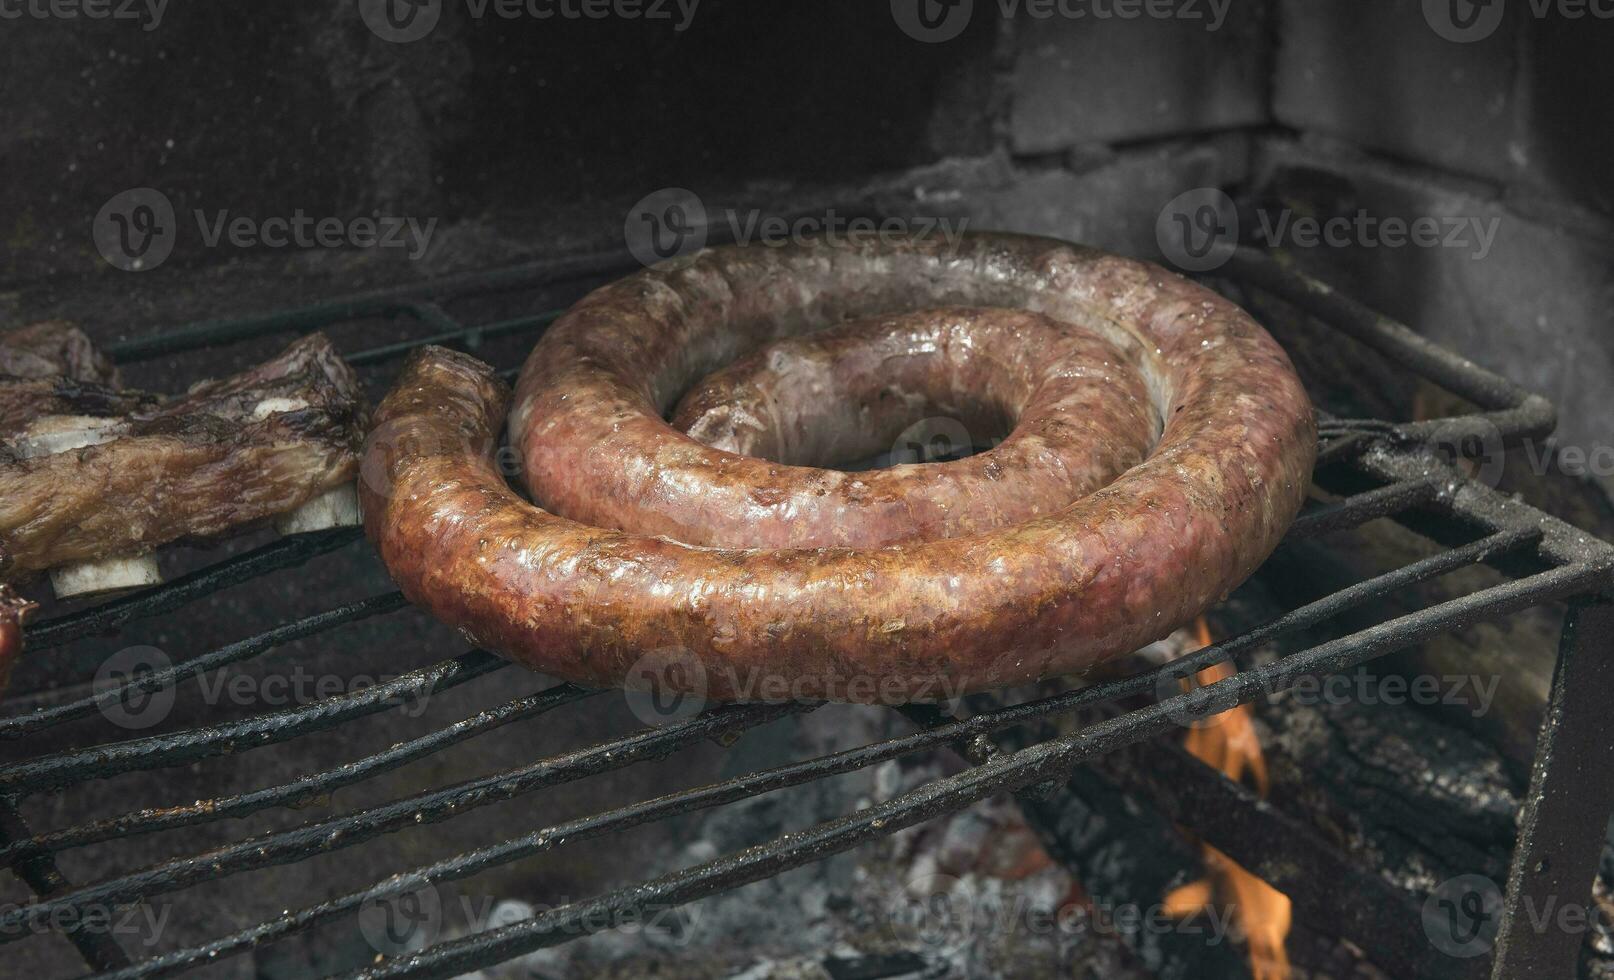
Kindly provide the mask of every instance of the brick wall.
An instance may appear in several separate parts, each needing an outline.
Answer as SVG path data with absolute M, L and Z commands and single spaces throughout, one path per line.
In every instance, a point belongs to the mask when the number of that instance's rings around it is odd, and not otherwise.
M 1605 164 L 1614 148 L 1614 102 L 1604 96 L 1614 84 L 1614 21 L 1573 14 L 1575 3 L 1539 6 L 1531 2 L 1494 3 L 1499 19 L 1489 30 L 1479 22 L 1474 40 L 1452 41 L 1442 19 L 1450 3 L 1464 10 L 1470 0 L 1434 0 L 1424 4 L 1391 0 L 1284 0 L 1280 8 L 1273 109 L 1277 122 L 1301 131 L 1326 133 L 1399 159 L 1490 180 L 1512 198 L 1558 198 L 1607 215 L 1614 215 L 1614 168 Z
M 1095 19 L 1094 12 L 1108 8 L 1101 4 L 1071 9 L 1091 12 L 1086 16 L 1016 17 L 1010 140 L 1015 153 L 1038 154 L 1081 145 L 1112 144 L 1264 124 L 1268 119 L 1267 78 L 1270 71 L 1269 12 L 1264 2 L 1233 2 L 1222 9 L 1207 2 L 1174 1 L 1171 9 L 1180 16 Z
M 1276 243 L 1320 275 L 1436 339 L 1552 398 L 1560 405 L 1559 444 L 1575 458 L 1601 458 L 1606 465 L 1582 469 L 1614 490 L 1614 408 L 1604 396 L 1614 371 L 1614 133 L 1614 22 L 1595 13 L 1614 6 L 1540 0 L 1278 0 L 1235 2 L 1216 31 L 1178 19 L 1017 18 L 1008 147 L 1020 157 L 1059 163 L 1033 177 L 1035 189 L 1002 213 L 1013 222 L 1153 255 L 1152 218 L 1174 195 L 1198 187 L 1225 187 L 1247 203 L 1242 237 L 1251 241 L 1261 220 L 1326 218 L 1441 222 L 1441 245 L 1391 247 L 1355 231 L 1342 244 L 1303 247 L 1290 236 Z M 1134 151 L 1137 143 L 1222 130 L 1243 131 L 1255 147 L 1252 167 L 1186 168 L 1179 153 L 1151 159 Z M 1460 223 L 1467 229 L 1449 245 L 1447 233 Z

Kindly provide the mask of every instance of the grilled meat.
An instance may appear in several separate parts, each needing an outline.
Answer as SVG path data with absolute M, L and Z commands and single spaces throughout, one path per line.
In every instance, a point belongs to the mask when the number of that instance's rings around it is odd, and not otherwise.
M 300 339 L 276 358 L 234 377 L 202 383 L 172 400 L 97 386 L 93 399 L 74 401 L 61 395 L 61 379 L 53 396 L 72 408 L 72 415 L 37 414 L 21 428 L 0 431 L 0 542 L 11 559 L 0 578 L 12 582 L 54 566 L 138 554 L 177 539 L 210 537 L 293 509 L 354 477 L 366 417 L 357 378 L 321 334 Z
M 14 378 L 45 378 L 62 377 L 77 381 L 101 384 L 114 388 L 119 386 L 118 373 L 111 360 L 94 346 L 89 337 L 75 325 L 66 321 L 53 320 L 34 323 L 0 332 L 0 374 Z

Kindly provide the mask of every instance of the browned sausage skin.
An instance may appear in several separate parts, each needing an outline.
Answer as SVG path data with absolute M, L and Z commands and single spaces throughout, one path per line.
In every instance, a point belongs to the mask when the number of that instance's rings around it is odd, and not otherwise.
M 1281 348 L 1237 306 L 1156 267 L 1045 239 L 972 234 L 955 249 L 933 241 L 710 250 L 596 290 L 550 330 L 523 370 L 511 427 L 539 499 L 602 514 L 664 487 L 647 461 L 667 460 L 717 486 L 739 477 L 701 469 L 709 449 L 671 430 L 661 415 L 692 380 L 760 343 L 842 319 L 947 304 L 1027 308 L 1099 331 L 1140 366 L 1166 427 L 1149 459 L 1057 513 L 980 534 L 867 548 L 720 549 L 590 526 L 525 503 L 504 484 L 490 459 L 508 395 L 486 367 L 463 355 L 429 348 L 413 359 L 379 410 L 360 489 L 368 532 L 407 596 L 487 646 L 549 673 L 586 684 L 621 685 L 645 652 L 675 650 L 703 666 L 705 693 L 716 699 L 784 696 L 866 701 L 940 697 L 1076 671 L 1160 637 L 1226 594 L 1270 554 L 1304 498 L 1315 449 L 1314 414 Z
M 9 586 L 0 584 L 0 696 L 4 696 L 12 670 L 22 651 L 24 644 L 24 623 L 30 613 L 37 608 L 37 604 L 22 598 Z M 0 562 L 4 561 L 4 555 L 0 552 Z
M 1112 344 L 1093 331 L 1018 309 L 945 308 L 857 321 L 803 337 L 776 341 L 703 380 L 682 399 L 670 425 L 715 450 L 798 465 L 770 467 L 778 497 L 761 508 L 733 498 L 748 493 L 746 484 L 705 487 L 709 510 L 720 514 L 749 512 L 748 519 L 669 528 L 676 500 L 663 495 L 646 498 L 647 505 L 663 508 L 656 521 L 644 521 L 636 510 L 617 516 L 624 530 L 662 533 L 686 543 L 734 547 L 863 547 L 976 533 L 1046 515 L 1097 489 L 1143 459 L 1158 436 L 1157 414 L 1137 368 Z M 860 460 L 890 449 L 907 428 L 940 412 L 963 443 L 1014 427 L 1002 444 L 964 459 L 855 472 L 810 468 Z M 728 465 L 754 466 L 735 457 Z

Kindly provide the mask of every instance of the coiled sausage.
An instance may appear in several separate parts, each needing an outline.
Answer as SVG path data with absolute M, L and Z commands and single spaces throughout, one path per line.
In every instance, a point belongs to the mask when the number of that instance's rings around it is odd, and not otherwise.
M 677 657 L 698 668 L 695 684 L 714 700 L 789 697 L 888 702 L 941 697 L 1077 671 L 1160 637 L 1223 597 L 1269 555 L 1303 502 L 1315 453 L 1314 412 L 1284 352 L 1246 313 L 1215 294 L 1154 266 L 1043 238 L 975 233 L 958 240 L 858 240 L 832 245 L 716 248 L 646 270 L 586 296 L 536 345 L 516 388 L 509 428 L 537 507 L 507 487 L 492 459 L 509 394 L 485 364 L 435 347 L 418 353 L 378 410 L 360 490 L 368 533 L 406 595 L 490 648 L 559 677 L 599 687 L 637 682 L 631 669 L 646 654 Z M 1102 487 L 1051 513 L 984 531 L 865 547 L 716 548 L 620 527 L 667 521 L 694 528 L 745 520 L 744 514 L 710 512 L 708 494 L 731 485 L 766 509 L 776 484 L 751 478 L 758 468 L 797 469 L 722 453 L 672 429 L 664 415 L 694 382 L 750 350 L 841 321 L 945 306 L 1025 309 L 1100 335 L 1131 364 L 1163 429 L 1145 459 Z M 825 495 L 856 496 L 845 480 Z

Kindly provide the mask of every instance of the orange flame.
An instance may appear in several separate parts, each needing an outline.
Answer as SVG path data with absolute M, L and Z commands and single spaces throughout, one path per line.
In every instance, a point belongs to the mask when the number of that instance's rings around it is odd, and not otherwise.
M 1228 897 L 1235 917 L 1244 934 L 1254 980 L 1289 980 L 1291 969 L 1284 944 L 1293 920 L 1289 898 L 1211 846 L 1202 845 L 1208 877 L 1173 890 L 1165 898 L 1165 908 L 1173 917 L 1186 918 L 1207 907 L 1218 894 Z M 1240 705 L 1219 716 L 1216 724 L 1196 726 L 1189 731 L 1184 746 L 1191 754 L 1239 782 L 1247 773 L 1261 796 L 1266 797 L 1270 780 L 1253 721 L 1253 712 L 1249 705 Z M 1196 680 L 1201 687 L 1233 675 L 1232 665 L 1224 663 L 1202 669 Z M 1206 621 L 1202 616 L 1196 623 L 1196 635 L 1201 648 L 1214 642 Z

